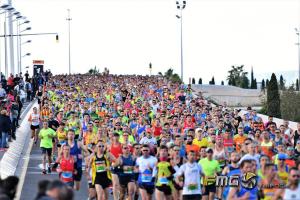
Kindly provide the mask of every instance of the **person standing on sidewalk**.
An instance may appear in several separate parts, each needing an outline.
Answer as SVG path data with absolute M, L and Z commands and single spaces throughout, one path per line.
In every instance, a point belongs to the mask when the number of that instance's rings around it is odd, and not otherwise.
M 8 135 L 11 131 L 11 121 L 6 110 L 2 110 L 0 113 L 0 151 L 5 151 L 7 147 L 8 149 L 7 140 Z
M 40 146 L 42 151 L 43 157 L 43 169 L 42 173 L 45 174 L 47 173 L 46 168 L 46 157 L 48 157 L 48 173 L 51 173 L 51 169 L 50 166 L 52 162 L 52 150 L 53 146 L 52 139 L 53 138 L 56 136 L 56 132 L 52 129 L 48 127 L 48 122 L 46 121 L 43 122 L 43 128 L 40 130 L 39 135 L 40 140 L 41 138 Z

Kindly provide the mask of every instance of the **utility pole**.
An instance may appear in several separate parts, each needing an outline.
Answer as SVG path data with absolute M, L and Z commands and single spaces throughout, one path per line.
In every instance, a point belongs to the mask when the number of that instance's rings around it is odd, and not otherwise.
M 68 9 L 68 18 L 66 19 L 68 22 L 68 33 L 69 45 L 68 50 L 69 48 L 69 76 L 71 73 L 71 46 L 70 31 L 70 21 L 72 20 L 70 16 L 70 9 Z
M 180 19 L 180 40 L 181 56 L 181 81 L 184 82 L 183 77 L 183 21 L 182 17 L 183 18 L 182 14 L 183 8 L 184 10 L 186 6 L 186 2 L 185 0 L 181 2 L 177 1 L 176 0 L 177 9 L 180 10 L 180 15 L 176 15 L 177 18 Z
M 296 44 L 298 47 L 298 66 L 299 64 L 298 68 L 299 66 L 298 73 L 298 79 L 299 89 L 300 87 L 300 29 L 299 31 L 296 27 L 295 30 L 298 38 L 298 42 Z

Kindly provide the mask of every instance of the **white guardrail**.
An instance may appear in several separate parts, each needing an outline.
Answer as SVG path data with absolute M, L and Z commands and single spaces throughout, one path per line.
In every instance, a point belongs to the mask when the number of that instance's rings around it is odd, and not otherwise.
M 10 145 L 8 149 L 3 156 L 3 157 L 0 162 L 0 177 L 3 179 L 8 178 L 6 177 L 11 176 L 15 175 L 16 170 L 18 166 L 19 161 L 21 157 L 26 139 L 26 137 L 30 137 L 31 134 L 27 120 L 31 112 L 27 112 L 34 106 L 37 106 L 37 101 L 32 101 L 23 112 L 21 116 L 23 120 L 19 127 L 16 131 L 16 140 L 10 143 Z
M 282 125 L 284 120 L 282 119 L 277 118 L 273 117 L 273 123 L 274 121 L 277 125 L 277 127 L 280 125 Z M 297 130 L 297 122 L 289 121 L 289 127 L 293 129 L 293 130 Z M 257 116 L 262 118 L 262 119 L 265 124 L 268 120 L 268 116 L 266 115 L 261 114 L 257 114 Z M 241 115 L 239 116 L 245 115 L 243 114 L 249 113 L 245 110 L 241 110 L 239 114 Z

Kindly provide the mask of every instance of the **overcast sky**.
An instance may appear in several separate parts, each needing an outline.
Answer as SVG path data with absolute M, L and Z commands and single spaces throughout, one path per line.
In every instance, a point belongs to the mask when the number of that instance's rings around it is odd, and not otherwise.
M 122 74 L 149 74 L 148 66 L 151 61 L 154 75 L 171 67 L 180 75 L 180 21 L 174 16 L 179 13 L 176 8 L 175 0 L 13 0 L 13 6 L 31 21 L 32 33 L 53 32 L 58 32 L 60 40 L 57 44 L 54 35 L 24 37 L 23 40 L 31 39 L 33 43 L 22 46 L 23 54 L 30 52 L 32 56 L 23 58 L 24 65 L 31 65 L 33 59 L 40 59 L 45 60 L 46 69 L 50 68 L 55 73 L 68 73 L 68 42 L 67 9 L 71 9 L 71 58 L 72 72 L 85 72 L 96 65 L 101 71 L 105 67 L 109 68 L 111 73 Z M 213 75 L 218 83 L 225 79 L 230 66 L 244 64 L 247 70 L 254 68 L 254 73 L 258 75 L 268 72 L 298 70 L 297 38 L 294 28 L 300 26 L 300 0 L 187 0 L 187 5 L 183 13 L 183 35 L 184 79 L 187 83 L 189 77 L 202 78 L 206 83 Z M 22 29 L 26 28 L 25 24 Z

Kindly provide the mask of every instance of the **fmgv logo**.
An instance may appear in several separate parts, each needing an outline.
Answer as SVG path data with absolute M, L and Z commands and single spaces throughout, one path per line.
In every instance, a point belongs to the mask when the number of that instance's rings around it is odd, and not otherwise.
M 255 188 L 257 184 L 256 175 L 257 174 L 251 173 L 245 173 L 247 174 L 243 174 L 241 177 L 237 175 L 231 176 L 208 176 L 205 178 L 204 185 L 210 185 L 214 184 L 218 187 L 224 187 L 228 186 L 233 187 L 238 187 L 240 183 L 242 187 L 249 189 Z

